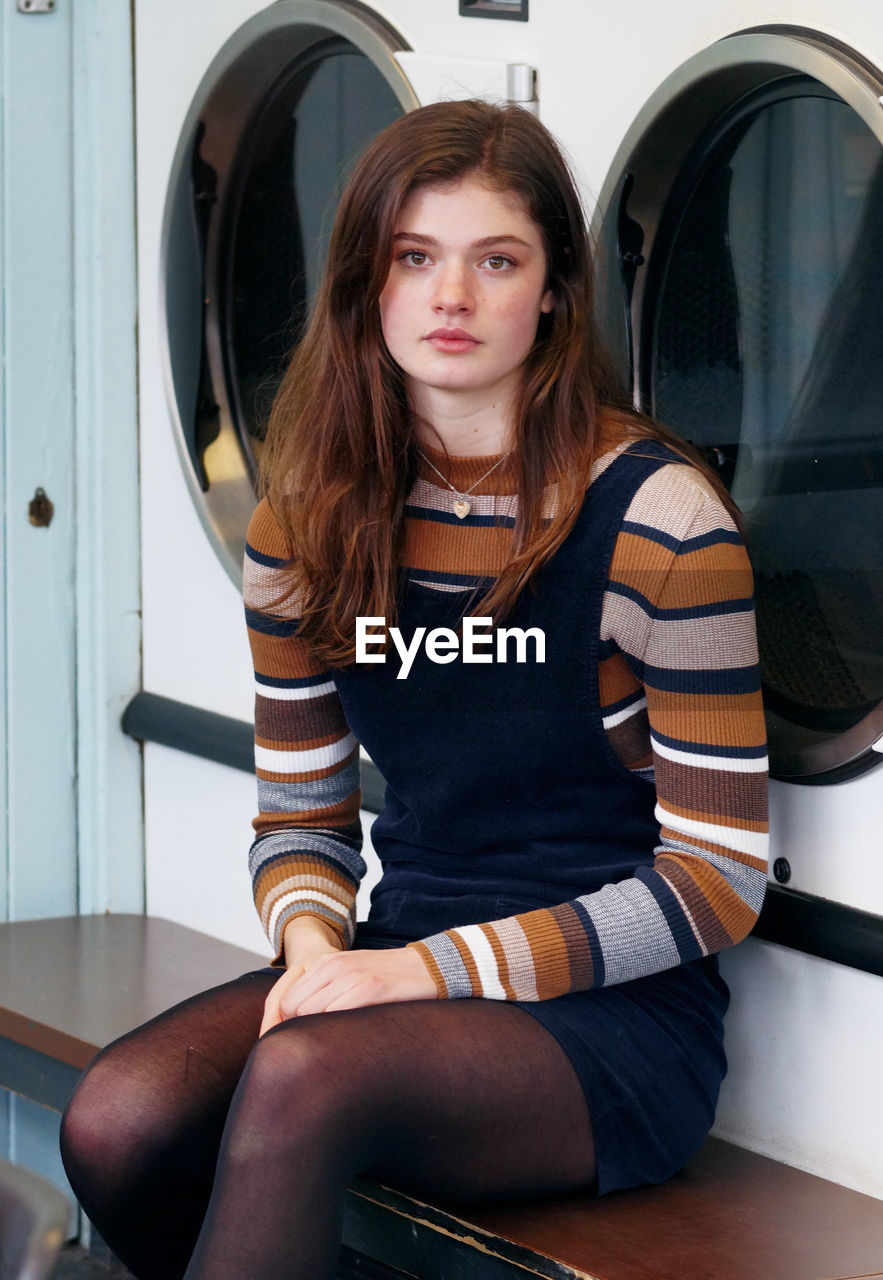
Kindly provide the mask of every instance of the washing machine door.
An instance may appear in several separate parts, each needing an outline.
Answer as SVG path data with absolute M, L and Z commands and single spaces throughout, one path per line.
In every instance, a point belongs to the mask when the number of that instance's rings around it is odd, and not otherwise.
M 373 135 L 418 102 L 393 55 L 408 46 L 388 24 L 366 6 L 329 0 L 278 0 L 242 26 L 219 52 L 201 83 L 182 129 L 169 183 L 162 239 L 163 344 L 169 405 L 185 473 L 207 533 L 230 576 L 239 583 L 246 527 L 255 502 L 253 481 L 273 397 L 318 285 L 337 199 L 352 163 Z
M 826 782 L 853 776 L 881 760 L 873 744 L 883 742 L 883 219 L 883 78 L 846 50 L 803 32 L 779 29 L 747 32 L 722 41 L 682 66 L 650 100 L 621 147 L 598 204 L 596 228 L 604 270 L 602 314 L 609 339 L 638 404 L 694 442 L 719 471 L 743 512 L 755 576 L 760 650 L 773 775 L 797 781 Z

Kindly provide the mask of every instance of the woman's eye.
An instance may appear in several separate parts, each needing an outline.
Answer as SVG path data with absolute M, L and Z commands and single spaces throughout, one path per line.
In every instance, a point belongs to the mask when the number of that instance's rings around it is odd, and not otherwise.
M 402 260 L 414 266 L 424 266 L 428 259 L 428 255 L 425 252 L 418 250 L 410 250 L 401 255 Z
M 486 265 L 495 271 L 500 271 L 513 264 L 511 259 L 503 255 L 495 254 L 497 255 L 491 255 L 485 259 Z

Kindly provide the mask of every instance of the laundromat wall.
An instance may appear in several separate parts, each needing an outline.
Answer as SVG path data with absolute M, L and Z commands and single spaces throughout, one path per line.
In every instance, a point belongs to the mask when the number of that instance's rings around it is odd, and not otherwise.
M 187 335 L 169 323 L 170 245 L 169 182 L 180 160 L 181 129 L 193 126 L 193 101 L 206 98 L 203 77 L 236 32 L 266 11 L 259 0 L 135 0 L 139 270 L 143 645 L 143 687 L 152 693 L 245 721 L 253 715 L 251 670 L 230 548 L 199 504 L 199 486 L 181 439 L 174 395 L 186 371 Z M 701 0 L 641 0 L 602 7 L 579 0 L 531 0 L 528 21 L 459 15 L 458 0 L 387 0 L 369 5 L 278 2 L 269 9 L 301 11 L 306 26 L 337 8 L 348 22 L 380 18 L 397 34 L 401 77 L 393 87 L 401 105 L 472 93 L 502 96 L 525 79 L 507 78 L 508 65 L 536 69 L 535 110 L 566 146 L 593 209 L 629 131 L 650 97 L 685 62 L 738 31 L 782 24 L 813 30 L 870 64 L 883 69 L 883 11 L 875 0 L 743 0 L 709 5 Z M 883 1198 L 883 1111 L 875 1078 L 883 1050 L 883 980 L 875 974 L 753 938 L 723 959 L 734 997 L 727 1040 L 731 1065 L 715 1129 L 719 1135 Z M 243 773 L 163 746 L 144 745 L 147 910 L 258 950 L 266 948 L 250 903 L 246 858 L 255 801 L 253 782 Z M 883 805 L 883 768 L 828 785 L 772 784 L 773 859 L 787 859 L 791 888 L 883 916 L 883 880 L 879 828 Z M 212 485 L 222 497 L 228 480 L 223 459 Z M 868 528 L 879 560 L 882 528 Z

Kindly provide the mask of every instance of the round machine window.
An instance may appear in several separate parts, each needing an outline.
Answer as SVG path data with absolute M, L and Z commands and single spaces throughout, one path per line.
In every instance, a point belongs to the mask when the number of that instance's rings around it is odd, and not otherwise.
M 309 311 L 325 261 L 329 231 L 343 176 L 369 140 L 402 112 L 400 103 L 373 65 L 348 42 L 334 41 L 316 51 L 284 79 L 268 99 L 253 127 L 234 177 L 222 256 L 228 271 L 222 295 L 221 327 L 225 337 L 228 380 L 235 399 L 235 416 L 249 463 L 254 463 L 266 426 L 270 407 L 288 356 Z
M 272 399 L 317 289 L 337 199 L 351 165 L 372 136 L 417 102 L 393 55 L 405 43 L 373 12 L 324 0 L 279 0 L 240 28 L 210 66 L 185 122 L 173 167 L 166 207 L 163 249 L 165 340 L 169 399 L 185 471 L 205 528 L 229 574 L 239 581 L 247 521 L 254 504 L 253 482 Z
M 759 643 L 773 770 L 778 776 L 809 781 L 851 776 L 881 759 L 872 746 L 883 733 L 883 433 L 879 411 L 883 382 L 879 355 L 883 313 L 878 277 L 883 267 L 883 155 L 880 138 L 860 111 L 862 88 L 880 95 L 865 73 L 848 68 L 853 84 L 824 73 L 835 56 L 798 41 L 755 35 L 722 42 L 712 71 L 699 60 L 688 75 L 681 74 L 667 110 L 658 104 L 608 194 L 601 237 L 622 267 L 608 298 L 608 321 L 643 405 L 690 440 L 718 467 L 742 511 L 755 575 Z M 697 117 L 675 166 L 661 147 L 691 100 Z M 750 52 L 741 80 L 732 70 Z M 726 45 L 730 77 L 720 77 Z

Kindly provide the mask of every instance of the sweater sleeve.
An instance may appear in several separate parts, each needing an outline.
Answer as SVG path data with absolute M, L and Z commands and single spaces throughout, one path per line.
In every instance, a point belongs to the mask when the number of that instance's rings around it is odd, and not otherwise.
M 347 947 L 354 934 L 356 891 L 366 868 L 361 856 L 360 800 L 358 746 L 346 723 L 337 691 L 329 673 L 314 661 L 297 635 L 298 603 L 287 594 L 284 570 L 291 556 L 269 505 L 264 500 L 257 508 L 249 525 L 244 565 L 244 603 L 256 683 L 255 718 L 255 757 L 259 810 L 249 860 L 256 908 L 277 956 L 281 955 L 283 927 L 297 914 L 310 914 L 332 926 Z
M 751 573 L 742 540 L 718 499 L 692 469 L 674 463 L 647 480 L 632 502 L 615 545 L 604 602 L 600 676 L 604 727 L 617 754 L 633 771 L 655 782 L 660 836 L 653 863 L 629 878 L 567 903 L 440 934 L 415 943 L 442 995 L 542 1001 L 568 991 L 628 981 L 731 946 L 751 931 L 762 904 L 766 885 L 766 746 L 753 613 Z

